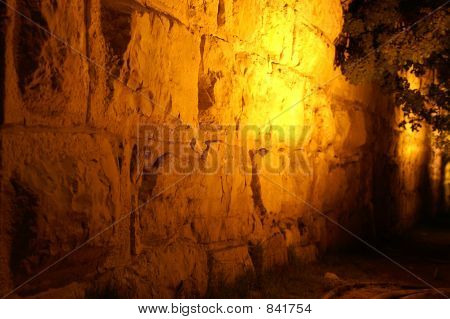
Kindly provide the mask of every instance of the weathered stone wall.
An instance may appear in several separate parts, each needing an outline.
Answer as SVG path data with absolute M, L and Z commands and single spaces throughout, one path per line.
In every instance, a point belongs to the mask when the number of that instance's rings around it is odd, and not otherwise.
M 427 137 L 407 134 L 396 129 L 394 112 L 387 99 L 371 86 L 352 87 L 333 66 L 334 40 L 342 26 L 342 10 L 339 0 L 181 0 L 131 0 L 43 1 L 9 0 L 8 4 L 53 33 L 48 33 L 9 9 L 6 30 L 4 120 L 1 133 L 1 293 L 6 293 L 74 249 L 77 250 L 16 292 L 20 295 L 69 296 L 119 295 L 125 297 L 170 297 L 199 296 L 223 283 L 230 283 L 248 272 L 261 272 L 294 258 L 309 262 L 325 249 L 349 242 L 349 238 L 320 214 L 326 215 L 359 234 L 366 235 L 395 223 L 409 225 L 420 207 L 417 197 L 428 159 Z M 178 139 L 143 140 L 142 125 L 175 130 L 182 125 L 191 133 Z M 285 160 L 294 171 L 268 169 Z M 173 167 L 188 167 L 188 174 L 175 171 Z M 418 156 L 411 156 L 411 145 L 417 148 Z M 275 135 L 281 127 L 285 139 Z M 291 159 L 299 151 L 300 162 Z M 215 168 L 205 175 L 205 167 Z M 290 126 L 298 129 L 290 134 Z

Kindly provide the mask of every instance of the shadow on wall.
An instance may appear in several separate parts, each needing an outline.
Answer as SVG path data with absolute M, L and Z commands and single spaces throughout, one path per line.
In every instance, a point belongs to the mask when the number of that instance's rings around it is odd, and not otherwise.
M 109 91 L 108 99 L 112 99 L 114 88 L 114 78 L 118 78 L 120 74 L 120 71 L 124 63 L 123 57 L 131 38 L 131 15 L 133 11 L 133 8 L 127 6 L 121 1 L 102 0 L 101 19 L 101 27 L 106 43 L 108 54 L 107 68 L 113 76 L 107 79 Z M 114 24 L 110 22 L 114 20 Z
M 401 107 L 388 106 L 395 112 L 384 112 L 386 114 L 376 131 L 389 132 L 390 127 L 392 133 L 387 134 L 387 138 L 379 141 L 380 149 L 378 153 L 378 159 L 375 164 L 374 189 L 374 202 L 377 215 L 377 229 L 384 230 L 394 233 L 401 232 L 411 227 L 421 219 L 429 219 L 435 217 L 442 206 L 443 185 L 442 160 L 442 153 L 437 146 L 434 132 L 425 124 L 417 131 L 413 131 L 408 124 L 404 129 L 397 125 L 405 119 Z M 429 76 L 418 77 L 408 72 L 405 76 L 412 88 L 419 90 L 427 86 L 426 82 L 430 81 Z
M 376 224 L 378 235 L 401 232 L 411 227 L 422 218 L 432 217 L 438 209 L 441 189 L 438 185 L 442 183 L 440 174 L 434 174 L 435 170 L 440 170 L 440 156 L 437 149 L 433 145 L 433 138 L 432 133 L 427 127 L 423 127 L 419 132 L 412 132 L 410 128 L 403 129 L 399 128 L 393 130 L 385 140 L 380 142 L 381 149 L 375 162 L 374 179 L 374 205 Z M 390 120 L 380 126 L 379 130 L 386 130 L 390 122 L 393 128 L 399 123 L 402 116 L 401 110 L 397 107 Z
M 5 35 L 7 19 L 6 12 L 6 4 L 0 2 L 0 126 L 4 121 L 4 107 L 3 102 L 4 104 L 5 83 L 4 79 L 5 79 L 5 40 Z
M 450 214 L 450 162 L 447 162 L 445 166 L 444 173 L 444 180 L 443 185 L 444 183 L 445 209 L 445 213 Z

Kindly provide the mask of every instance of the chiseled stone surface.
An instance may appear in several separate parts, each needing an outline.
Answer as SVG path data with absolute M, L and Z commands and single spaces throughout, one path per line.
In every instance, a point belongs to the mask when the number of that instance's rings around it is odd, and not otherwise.
M 323 218 L 323 213 L 359 234 L 368 235 L 374 228 L 384 227 L 396 212 L 398 225 L 404 228 L 413 222 L 420 204 L 417 198 L 429 154 L 427 133 L 411 134 L 396 129 L 397 116 L 388 99 L 371 86 L 350 86 L 334 67 L 334 40 L 343 24 L 340 0 L 206 0 L 141 0 L 39 1 L 20 0 L 8 2 L 53 32 L 58 39 L 39 31 L 29 42 L 20 40 L 35 27 L 8 10 L 9 22 L 6 27 L 4 123 L 1 134 L 1 207 L 0 293 L 5 293 L 75 248 L 84 245 L 73 256 L 16 292 L 16 296 L 79 296 L 168 297 L 201 296 L 223 284 L 230 284 L 251 272 L 262 272 L 293 259 L 309 263 L 329 247 L 348 243 L 348 237 Z M 198 133 L 172 140 L 164 137 L 143 149 L 138 125 L 176 128 L 183 125 Z M 302 128 L 279 137 L 278 128 Z M 188 167 L 188 174 L 177 174 L 172 167 Z M 294 171 L 273 170 L 284 165 L 294 167 Z M 205 167 L 214 167 L 214 171 L 204 175 Z M 300 153 L 300 162 L 290 155 Z

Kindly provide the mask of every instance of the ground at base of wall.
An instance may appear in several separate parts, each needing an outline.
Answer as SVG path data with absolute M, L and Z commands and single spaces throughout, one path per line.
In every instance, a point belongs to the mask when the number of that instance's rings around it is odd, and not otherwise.
M 239 281 L 234 287 L 226 288 L 209 296 L 213 298 L 293 298 L 297 299 L 312 298 L 440 298 L 444 296 L 415 278 L 407 272 L 384 257 L 372 251 L 362 250 L 342 253 L 328 254 L 315 263 L 294 265 L 279 268 L 265 274 L 259 278 L 245 278 Z M 439 226 L 421 226 L 406 234 L 401 238 L 394 240 L 395 244 L 385 243 L 379 246 L 381 251 L 422 279 L 446 295 L 450 295 L 450 216 L 445 224 L 441 222 Z

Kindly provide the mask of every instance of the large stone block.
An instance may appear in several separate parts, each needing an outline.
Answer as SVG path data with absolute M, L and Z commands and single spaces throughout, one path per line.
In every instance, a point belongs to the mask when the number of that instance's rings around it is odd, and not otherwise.
M 42 268 L 74 249 L 99 233 L 109 229 L 85 247 L 88 251 L 93 247 L 113 248 L 117 240 L 109 227 L 121 216 L 120 187 L 118 170 L 110 141 L 104 136 L 86 133 L 24 130 L 17 128 L 2 133 L 2 183 L 4 191 L 2 195 L 2 210 L 3 218 L 8 221 L 9 241 L 1 243 L 8 248 L 10 270 L 16 284 L 38 272 Z M 102 262 L 101 255 L 93 255 L 89 257 L 93 266 Z M 62 278 L 55 278 L 56 282 Z
M 194 125 L 197 121 L 197 80 L 200 61 L 200 39 L 187 30 L 184 26 L 156 13 L 151 12 L 135 16 L 132 27 L 132 39 L 129 46 L 133 48 L 127 56 L 128 74 L 127 85 L 138 93 L 131 94 L 127 89 L 124 93 L 130 96 L 130 102 L 138 107 L 144 114 L 162 122 L 166 121 L 170 122 L 179 121 L 183 123 Z M 118 92 L 119 97 L 122 92 Z
M 127 266 L 115 268 L 103 274 L 96 282 L 92 283 L 89 289 L 89 293 L 95 297 L 108 297 L 109 294 L 115 297 L 128 298 L 191 298 L 203 296 L 206 292 L 208 284 L 208 267 L 207 256 L 204 250 L 197 246 L 185 241 L 176 241 L 169 244 L 156 245 L 151 249 L 131 260 Z
M 233 285 L 238 279 L 242 279 L 242 277 L 247 276 L 254 272 L 254 267 L 246 246 L 243 247 L 225 248 L 218 250 L 209 252 L 210 256 L 209 258 L 210 270 L 210 278 L 211 288 L 214 289 L 220 288 L 220 285 Z

